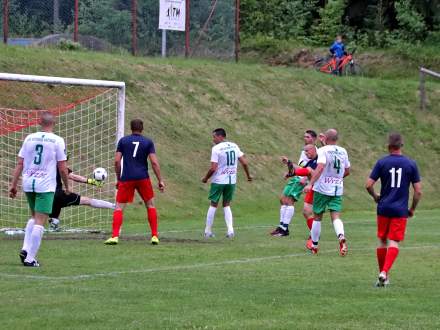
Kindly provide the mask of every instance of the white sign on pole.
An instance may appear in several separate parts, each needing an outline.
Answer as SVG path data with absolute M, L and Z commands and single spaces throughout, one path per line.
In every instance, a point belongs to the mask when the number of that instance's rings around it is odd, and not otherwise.
M 185 4 L 185 0 L 160 0 L 159 28 L 165 30 L 170 30 L 185 31 L 185 8 L 186 8 Z

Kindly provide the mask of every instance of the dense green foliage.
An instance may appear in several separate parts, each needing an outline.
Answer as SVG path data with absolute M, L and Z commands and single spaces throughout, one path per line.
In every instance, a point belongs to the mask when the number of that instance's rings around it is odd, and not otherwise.
M 298 39 L 316 44 L 328 43 L 338 34 L 343 34 L 352 42 L 365 46 L 386 46 L 395 44 L 401 41 L 413 42 L 427 40 L 433 42 L 440 38 L 440 1 L 436 0 L 421 1 L 417 0 L 379 0 L 375 1 L 333 0 L 324 1 L 312 0 L 269 0 L 265 1 L 251 0 L 242 0 L 242 31 L 246 38 L 254 38 L 256 35 L 278 39 Z

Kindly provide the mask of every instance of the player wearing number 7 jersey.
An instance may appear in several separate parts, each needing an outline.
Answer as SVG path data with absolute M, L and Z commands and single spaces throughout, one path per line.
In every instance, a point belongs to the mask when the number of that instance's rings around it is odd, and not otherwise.
M 318 251 L 318 245 L 321 229 L 321 220 L 327 207 L 330 211 L 331 218 L 339 243 L 339 254 L 344 257 L 347 253 L 347 246 L 345 237 L 344 228 L 340 215 L 342 209 L 343 179 L 350 173 L 350 164 L 347 151 L 344 148 L 337 145 L 338 137 L 338 132 L 334 129 L 330 129 L 325 132 L 325 141 L 326 145 L 318 150 L 317 167 L 308 185 L 304 190 L 306 193 L 313 187 L 314 192 L 313 205 L 314 219 L 311 231 L 312 244 L 311 252 L 315 255 Z
M 205 238 L 213 237 L 212 228 L 217 207 L 220 200 L 222 198 L 225 221 L 227 226 L 227 238 L 233 238 L 234 234 L 232 212 L 230 206 L 233 198 L 237 176 L 237 166 L 239 161 L 242 165 L 246 174 L 248 181 L 253 181 L 249 172 L 248 165 L 243 153 L 235 143 L 225 141 L 226 137 L 226 131 L 222 128 L 218 128 L 213 131 L 213 141 L 215 145 L 212 149 L 211 158 L 211 166 L 206 175 L 201 179 L 204 184 L 211 178 L 211 187 L 209 195 L 209 200 L 211 201 L 211 205 L 208 210 L 206 222 L 205 233 Z
M 366 184 L 366 188 L 377 204 L 377 234 L 379 242 L 376 252 L 379 269 L 379 276 L 376 285 L 380 287 L 385 286 L 389 283 L 388 273 L 397 257 L 399 250 L 399 242 L 403 241 L 407 222 L 407 218 L 413 216 L 418 203 L 421 197 L 421 182 L 419 173 L 416 162 L 402 155 L 401 150 L 403 143 L 402 136 L 398 133 L 391 133 L 388 138 L 388 143 L 389 155 L 379 160 L 375 165 Z M 414 192 L 411 208 L 408 211 L 409 187 L 412 183 Z M 379 196 L 374 190 L 374 183 L 380 179 L 381 183 L 381 192 Z
M 159 243 L 158 234 L 157 213 L 153 200 L 154 194 L 148 171 L 148 161 L 149 159 L 158 182 L 158 188 L 163 193 L 165 186 L 161 176 L 159 163 L 156 154 L 154 144 L 152 140 L 142 135 L 143 129 L 143 122 L 139 119 L 135 119 L 130 122 L 132 134 L 124 137 L 119 140 L 115 156 L 115 170 L 117 181 L 117 185 L 116 206 L 113 214 L 112 237 L 104 242 L 108 245 L 117 245 L 123 220 L 123 210 L 127 204 L 133 201 L 135 189 L 139 193 L 147 209 L 147 214 L 148 220 L 151 230 L 151 244 L 155 245 Z

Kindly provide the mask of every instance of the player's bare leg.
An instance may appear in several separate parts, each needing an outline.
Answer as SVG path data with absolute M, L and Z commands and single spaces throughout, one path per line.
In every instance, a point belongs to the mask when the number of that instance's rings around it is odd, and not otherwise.
M 230 206 L 230 202 L 223 202 L 224 217 L 227 228 L 227 232 L 226 237 L 229 238 L 233 238 L 235 235 L 233 225 L 233 219 L 232 212 Z
M 321 229 L 321 222 L 323 214 L 323 213 L 319 214 L 315 214 L 314 220 L 312 226 L 311 232 L 312 246 L 310 250 L 312 254 L 317 254 L 319 249 L 319 247 L 318 247 Z
M 211 200 L 210 206 L 207 212 L 206 220 L 206 224 L 204 234 L 205 238 L 210 238 L 214 237 L 214 235 L 212 231 L 212 226 L 214 222 L 215 216 L 215 215 L 218 205 L 219 204 L 212 201 Z
M 158 234 L 158 222 L 157 211 L 154 204 L 154 198 L 152 198 L 144 203 L 147 209 L 147 216 L 151 231 L 151 244 L 156 245 L 159 243 Z
M 112 233 L 112 237 L 105 241 L 106 246 L 107 245 L 114 245 L 118 244 L 118 240 L 120 233 L 123 221 L 123 211 L 126 205 L 126 203 L 118 203 L 117 201 L 113 214 Z
M 307 226 L 309 229 L 309 231 L 311 231 L 313 222 L 314 221 L 313 212 L 313 204 L 308 203 L 304 202 L 303 211 L 303 215 L 306 220 Z M 310 250 L 313 244 L 312 245 L 312 240 L 310 234 L 306 242 L 306 248 Z
M 48 215 L 43 213 L 38 212 L 34 212 L 34 215 L 33 215 L 35 222 L 31 232 L 29 250 L 27 251 L 27 255 L 23 263 L 24 266 L 35 267 L 39 267 L 39 264 L 36 258 L 41 242 L 44 231 L 44 226 L 48 218 Z
M 348 249 L 345 236 L 343 223 L 341 219 L 340 218 L 340 212 L 332 211 L 330 211 L 331 218 L 336 235 L 339 241 L 339 253 L 341 256 L 345 256 L 347 254 L 348 250 Z

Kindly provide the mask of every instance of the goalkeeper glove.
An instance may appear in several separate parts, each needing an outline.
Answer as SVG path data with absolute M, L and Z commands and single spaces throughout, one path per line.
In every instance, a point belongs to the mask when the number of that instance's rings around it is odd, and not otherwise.
M 101 181 L 95 180 L 97 179 L 88 178 L 87 181 L 88 184 L 93 185 L 98 187 L 102 187 L 103 186 L 103 182 Z

